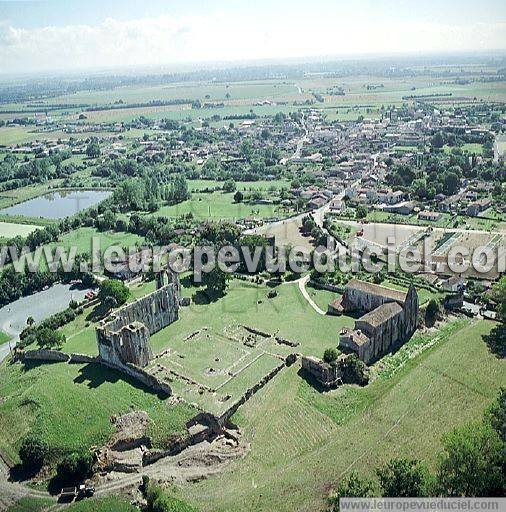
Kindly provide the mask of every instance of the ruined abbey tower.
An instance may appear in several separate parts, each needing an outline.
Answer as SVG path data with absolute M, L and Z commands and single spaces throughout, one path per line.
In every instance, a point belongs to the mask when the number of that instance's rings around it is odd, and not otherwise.
M 150 344 L 150 336 L 177 320 L 180 302 L 180 286 L 179 279 L 177 274 L 166 271 L 158 274 L 156 279 L 157 290 L 115 311 L 97 327 L 96 334 L 100 358 L 105 362 L 115 366 L 121 366 L 126 363 L 130 363 L 140 367 L 146 366 L 153 356 Z

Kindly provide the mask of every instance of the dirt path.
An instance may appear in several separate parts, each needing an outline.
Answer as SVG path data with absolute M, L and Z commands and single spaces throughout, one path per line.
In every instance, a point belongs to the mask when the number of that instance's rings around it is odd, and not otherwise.
M 41 491 L 37 491 L 27 486 L 17 483 L 8 481 L 9 475 L 9 468 L 0 456 L 0 511 L 6 510 L 20 499 L 24 497 L 40 498 L 45 499 L 50 499 L 51 497 L 49 494 Z

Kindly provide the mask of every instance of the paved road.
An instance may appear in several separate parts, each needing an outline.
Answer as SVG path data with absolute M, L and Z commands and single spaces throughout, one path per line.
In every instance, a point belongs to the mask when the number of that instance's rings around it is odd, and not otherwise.
M 0 363 L 8 354 L 10 349 L 9 346 L 13 348 L 19 339 L 19 335 L 26 326 L 26 320 L 31 315 L 37 323 L 58 312 L 62 311 L 68 307 L 69 302 L 73 299 L 79 301 L 83 300 L 89 289 L 85 289 L 71 285 L 57 284 L 48 289 L 29 296 L 23 297 L 6 306 L 0 308 L 0 329 L 12 338 L 10 341 L 0 346 Z

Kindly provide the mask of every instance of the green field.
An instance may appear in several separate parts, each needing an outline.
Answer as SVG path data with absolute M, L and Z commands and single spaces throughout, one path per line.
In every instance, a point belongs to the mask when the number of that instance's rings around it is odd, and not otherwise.
M 195 415 L 195 410 L 184 404 L 168 405 L 166 401 L 119 373 L 94 364 L 82 365 L 57 363 L 26 366 L 19 364 L 3 364 L 0 368 L 0 395 L 3 399 L 0 405 L 0 449 L 11 461 L 18 462 L 17 452 L 22 438 L 30 432 L 37 432 L 45 439 L 51 448 L 52 458 L 54 462 L 65 452 L 104 444 L 114 431 L 110 419 L 112 415 L 123 414 L 132 410 L 142 410 L 147 412 L 152 420 L 151 434 L 155 445 L 161 446 L 174 434 L 182 434 L 185 430 L 185 422 Z
M 251 443 L 251 450 L 244 460 L 234 462 L 221 474 L 202 482 L 183 487 L 183 491 L 189 501 L 197 503 L 202 510 L 253 511 L 314 511 L 323 508 L 328 487 L 353 469 L 374 476 L 374 468 L 396 456 L 416 457 L 434 465 L 440 446 L 441 435 L 456 426 L 482 417 L 483 411 L 495 398 L 500 386 L 506 383 L 504 362 L 491 355 L 481 338 L 494 324 L 483 321 L 473 322 L 463 321 L 439 331 L 436 346 L 409 360 L 395 372 L 385 372 L 366 388 L 347 386 L 323 394 L 318 392 L 297 375 L 297 367 L 286 369 L 241 408 L 234 418 L 243 426 L 247 440 Z M 410 350 L 410 341 L 405 350 Z
M 236 182 L 236 188 L 241 191 L 248 192 L 257 190 L 260 191 L 267 191 L 273 189 L 279 190 L 281 189 L 290 187 L 290 182 L 283 180 L 260 180 L 258 181 L 252 181 Z M 188 180 L 188 187 L 190 191 L 197 191 L 209 188 L 219 188 L 223 187 L 224 181 L 206 180 Z
M 107 248 L 113 246 L 118 246 L 122 248 L 134 247 L 143 243 L 144 239 L 138 235 L 125 232 L 100 232 L 96 228 L 86 227 L 82 227 L 60 236 L 58 241 L 46 245 L 24 257 L 24 259 L 29 261 L 32 257 L 35 265 L 37 257 L 41 268 L 47 268 L 45 250 L 50 250 L 53 256 L 56 247 L 62 247 L 67 250 L 75 246 L 76 250 L 76 254 L 86 253 L 91 254 L 93 248 L 100 249 L 102 255 Z
M 286 216 L 287 212 L 286 208 L 275 205 L 236 203 L 233 200 L 233 193 L 213 192 L 215 193 L 194 193 L 190 199 L 176 205 L 170 206 L 164 206 L 157 211 L 157 215 L 164 215 L 172 217 L 176 217 L 192 213 L 195 219 L 200 220 L 212 219 L 215 220 L 235 220 L 248 217 L 261 217 L 265 218 L 282 217 Z

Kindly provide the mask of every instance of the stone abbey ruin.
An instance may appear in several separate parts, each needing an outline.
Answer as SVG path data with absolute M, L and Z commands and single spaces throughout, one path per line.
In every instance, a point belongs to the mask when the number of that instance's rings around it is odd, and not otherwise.
M 150 336 L 171 324 L 179 318 L 180 294 L 180 286 L 179 279 L 177 274 L 165 271 L 156 275 L 157 290 L 117 310 L 97 327 L 96 334 L 100 358 L 106 363 L 120 367 L 130 363 L 139 367 L 146 367 L 153 357 L 153 353 L 150 344 Z
M 360 280 L 353 279 L 346 285 L 343 295 L 329 304 L 328 309 L 328 314 L 339 315 L 343 314 L 362 315 L 355 322 L 355 329 L 343 328 L 340 334 L 339 347 L 343 353 L 333 363 L 327 363 L 318 358 L 309 356 L 302 358 L 302 368 L 320 384 L 328 388 L 336 385 L 342 382 L 343 372 L 347 357 L 352 353 L 356 354 L 365 364 L 369 365 L 409 340 L 417 328 L 419 309 L 418 295 L 412 284 L 406 293 Z
M 352 280 L 346 285 L 343 297 L 332 305 L 336 312 L 350 313 L 355 314 L 363 312 L 363 316 L 356 320 L 354 329 L 345 328 L 341 331 L 340 342 L 340 347 L 344 352 L 348 351 L 355 352 L 361 360 L 368 364 L 375 361 L 409 339 L 416 330 L 419 311 L 418 295 L 412 284 L 407 293 L 359 280 Z

